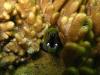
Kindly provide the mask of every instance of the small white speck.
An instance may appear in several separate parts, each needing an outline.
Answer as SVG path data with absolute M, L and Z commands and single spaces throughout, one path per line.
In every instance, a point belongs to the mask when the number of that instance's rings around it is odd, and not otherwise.
M 47 43 L 47 46 L 50 46 L 50 43 Z
M 57 42 L 55 45 L 56 46 L 58 46 Z

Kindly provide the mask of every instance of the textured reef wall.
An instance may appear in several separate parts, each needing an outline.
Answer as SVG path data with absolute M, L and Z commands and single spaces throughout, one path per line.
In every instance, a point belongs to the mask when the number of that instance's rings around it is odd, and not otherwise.
M 100 75 L 100 45 L 100 0 L 0 0 L 0 75 Z

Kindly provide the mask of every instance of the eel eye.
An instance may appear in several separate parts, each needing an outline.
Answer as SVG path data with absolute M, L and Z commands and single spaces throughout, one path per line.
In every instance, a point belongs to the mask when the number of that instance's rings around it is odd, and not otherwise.
M 41 44 L 43 44 L 42 47 L 43 45 L 43 50 L 45 50 L 47 52 L 54 53 L 55 54 L 56 53 L 61 49 L 62 45 L 58 34 L 58 30 L 55 28 L 49 28 L 51 29 L 47 30 L 46 34 L 44 36 L 44 42 Z

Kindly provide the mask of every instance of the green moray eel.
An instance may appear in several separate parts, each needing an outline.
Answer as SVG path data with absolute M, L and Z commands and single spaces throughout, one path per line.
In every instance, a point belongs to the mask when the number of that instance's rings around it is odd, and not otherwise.
M 44 38 L 43 43 L 43 49 L 48 52 L 53 53 L 53 54 L 59 52 L 60 48 L 61 50 L 62 45 L 58 34 L 58 30 L 55 28 L 49 28 L 44 36 L 43 40 Z

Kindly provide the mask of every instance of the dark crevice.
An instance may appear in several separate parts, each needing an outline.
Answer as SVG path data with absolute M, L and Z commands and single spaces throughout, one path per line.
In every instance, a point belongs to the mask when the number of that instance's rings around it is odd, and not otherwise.
M 62 8 L 65 6 L 68 1 L 69 0 L 65 0 L 65 1 L 59 9 L 58 12 L 61 12 Z
M 9 43 L 9 42 L 15 37 L 11 36 L 9 38 L 2 41 L 0 41 L 0 48 L 3 49 L 3 47 Z
M 44 42 L 40 44 L 41 49 L 43 49 L 44 51 L 49 52 L 50 51 L 51 53 L 55 53 L 55 54 L 59 52 L 60 48 L 62 48 L 62 44 L 59 37 L 59 38 L 58 31 L 54 31 L 52 30 L 52 27 L 50 31 L 47 32 L 47 34 L 45 35 Z M 55 29 L 56 29 L 56 28 Z M 51 31 L 52 30 L 52 31 Z

